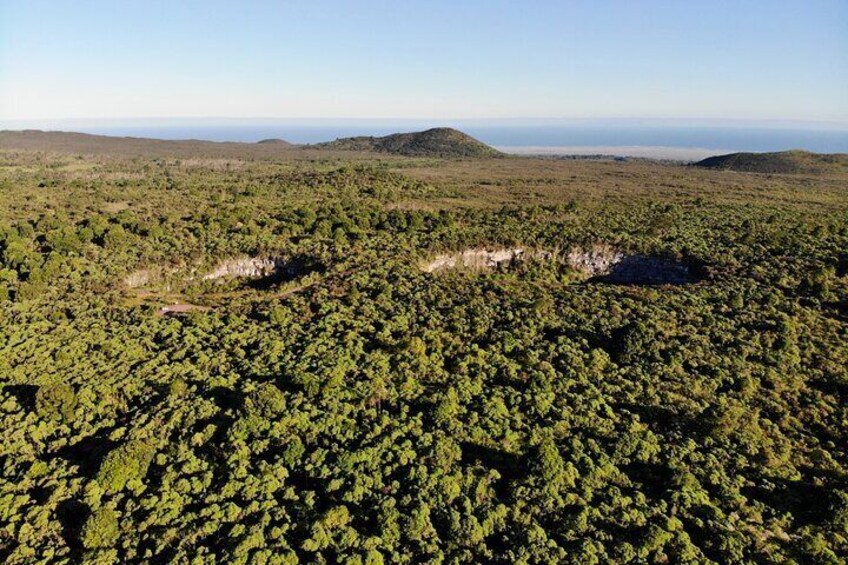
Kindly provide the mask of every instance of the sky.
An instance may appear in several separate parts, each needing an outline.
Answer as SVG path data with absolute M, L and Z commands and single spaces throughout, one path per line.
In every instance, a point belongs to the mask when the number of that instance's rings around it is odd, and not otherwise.
M 181 117 L 286 118 L 686 118 L 832 121 L 848 123 L 848 0 L 349 0 L 205 1 L 183 0 L 0 0 L 0 120 Z

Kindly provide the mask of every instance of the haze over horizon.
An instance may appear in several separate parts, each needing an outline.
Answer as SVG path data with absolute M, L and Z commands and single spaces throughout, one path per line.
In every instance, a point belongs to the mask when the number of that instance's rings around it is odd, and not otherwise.
M 458 4 L 442 1 L 398 4 L 377 0 L 349 3 L 338 1 L 249 2 L 236 6 L 222 1 L 169 3 L 160 1 L 119 5 L 99 0 L 85 2 L 0 0 L 0 121 L 52 121 L 90 119 L 144 120 L 228 116 L 238 119 L 294 119 L 495 120 L 511 118 L 790 121 L 844 125 L 848 123 L 848 4 L 833 0 L 769 2 L 767 19 L 760 1 L 713 1 L 693 17 L 691 4 L 657 0 L 635 4 L 616 2 L 469 2 Z

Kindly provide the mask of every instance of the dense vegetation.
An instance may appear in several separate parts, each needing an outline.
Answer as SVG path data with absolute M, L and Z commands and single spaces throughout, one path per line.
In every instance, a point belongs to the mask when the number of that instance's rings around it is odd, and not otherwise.
M 797 174 L 848 173 L 848 154 L 820 154 L 799 150 L 781 152 L 765 153 L 735 153 L 710 157 L 695 163 L 696 166 L 715 169 L 748 172 L 780 174 Z
M 329 142 L 314 145 L 323 149 L 368 151 L 418 157 L 488 157 L 503 156 L 500 152 L 464 133 L 451 128 L 433 128 L 421 132 L 403 133 L 392 134 L 384 137 L 360 137 L 344 138 Z
M 211 158 L 154 156 L 170 146 L 146 148 L 142 157 L 22 151 L 7 141 L 0 152 L 0 484 L 0 559 L 13 563 L 65 561 L 235 563 L 842 563 L 848 553 L 848 200 L 844 178 L 746 175 L 643 163 L 497 159 L 455 161 L 352 157 L 337 153 L 271 155 L 261 148 Z M 698 261 L 699 281 L 673 285 L 624 285 L 589 282 L 560 258 L 569 251 L 602 243 L 632 253 Z M 422 272 L 421 262 L 442 252 L 515 245 L 545 251 L 526 261 L 482 271 Z M 268 279 L 204 279 L 222 260 L 269 256 L 296 266 Z M 170 302 L 208 306 L 181 316 L 160 315 L 159 307 Z

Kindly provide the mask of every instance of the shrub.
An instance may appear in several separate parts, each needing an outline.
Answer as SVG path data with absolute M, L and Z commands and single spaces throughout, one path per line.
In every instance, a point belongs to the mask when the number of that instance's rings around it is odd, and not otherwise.
M 263 383 L 254 391 L 248 397 L 245 404 L 245 412 L 249 415 L 257 415 L 265 417 L 271 417 L 280 415 L 286 409 L 286 400 L 284 395 L 280 389 L 271 383 Z
M 55 384 L 38 387 L 35 397 L 35 404 L 37 412 L 41 417 L 68 422 L 73 420 L 77 403 L 76 395 L 72 386 L 67 384 Z
M 90 515 L 83 528 L 81 541 L 84 547 L 88 549 L 105 549 L 113 546 L 119 537 L 119 526 L 117 513 L 112 509 L 108 507 L 102 507 Z
M 97 476 L 97 480 L 105 491 L 109 493 L 115 493 L 121 491 L 129 481 L 143 479 L 147 473 L 150 464 L 155 453 L 155 446 L 147 441 L 134 439 L 110 452 L 104 459 Z

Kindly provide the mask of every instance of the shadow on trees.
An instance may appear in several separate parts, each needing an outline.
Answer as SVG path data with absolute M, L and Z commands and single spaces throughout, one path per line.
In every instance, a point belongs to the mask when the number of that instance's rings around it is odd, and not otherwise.
M 703 425 L 691 415 L 668 407 L 636 404 L 623 402 L 613 404 L 615 409 L 625 410 L 638 416 L 641 421 L 647 424 L 655 432 L 665 434 L 674 432 L 688 436 L 702 431 Z
M 839 277 L 843 277 L 848 276 L 848 254 L 843 254 L 837 259 L 836 268 L 836 275 Z
M 245 393 L 222 386 L 217 386 L 202 392 L 201 396 L 215 403 L 221 410 L 235 410 L 241 408 L 244 403 Z
M 493 485 L 499 497 L 504 497 L 508 495 L 509 485 L 516 481 L 526 478 L 529 472 L 529 467 L 523 457 L 505 451 L 471 442 L 462 442 L 460 445 L 462 453 L 461 461 L 464 466 L 479 464 L 488 469 L 496 469 L 502 478 Z
M 35 399 L 38 388 L 36 385 L 21 384 L 19 385 L 7 385 L 3 387 L 3 391 L 10 394 L 15 397 L 18 403 L 27 411 L 31 411 L 35 409 Z
M 706 272 L 702 263 L 693 259 L 689 259 L 681 261 L 664 257 L 638 254 L 624 257 L 619 261 L 611 265 L 608 273 L 591 278 L 588 282 L 622 285 L 679 285 L 697 282 L 704 279 Z
M 51 494 L 55 491 L 55 487 L 49 486 L 37 486 L 29 491 L 29 495 L 37 504 L 42 505 L 46 503 L 49 499 Z
M 622 467 L 623 471 L 637 487 L 639 491 L 643 493 L 649 498 L 657 500 L 663 499 L 668 493 L 673 484 L 673 471 L 665 465 L 661 464 L 641 462 L 633 462 Z
M 69 499 L 60 503 L 57 507 L 56 514 L 62 529 L 61 536 L 67 544 L 70 550 L 70 562 L 74 563 L 79 562 L 82 555 L 83 549 L 81 538 L 81 531 L 83 525 L 90 514 L 90 510 L 86 504 L 74 499 Z
M 830 514 L 829 509 L 832 493 L 832 488 L 817 484 L 808 479 L 794 481 L 783 479 L 772 479 L 773 488 L 757 485 L 745 487 L 741 492 L 747 497 L 758 501 L 777 510 L 778 512 L 792 514 L 794 523 L 799 527 L 804 525 L 821 526 L 826 524 Z
M 848 403 L 848 382 L 842 381 L 835 378 L 823 379 L 822 377 L 817 379 L 811 379 L 807 381 L 808 385 L 826 395 L 832 395 L 838 399 L 840 404 Z
M 313 257 L 306 255 L 299 255 L 277 265 L 271 274 L 263 277 L 247 280 L 246 286 L 255 290 L 267 290 L 281 283 L 292 281 L 312 273 L 318 272 L 321 273 L 326 270 L 326 266 Z
M 848 321 L 848 299 L 838 301 L 825 302 L 822 304 L 823 308 L 823 313 L 829 317 L 833 318 L 840 321 Z
M 92 478 L 99 468 L 103 459 L 117 444 L 108 437 L 109 431 L 103 431 L 99 433 L 82 439 L 76 443 L 64 446 L 55 452 L 54 456 L 65 460 L 79 468 L 79 472 L 83 477 Z
M 4 531 L 0 531 L 0 562 L 5 562 L 14 551 L 18 544 L 14 537 Z

